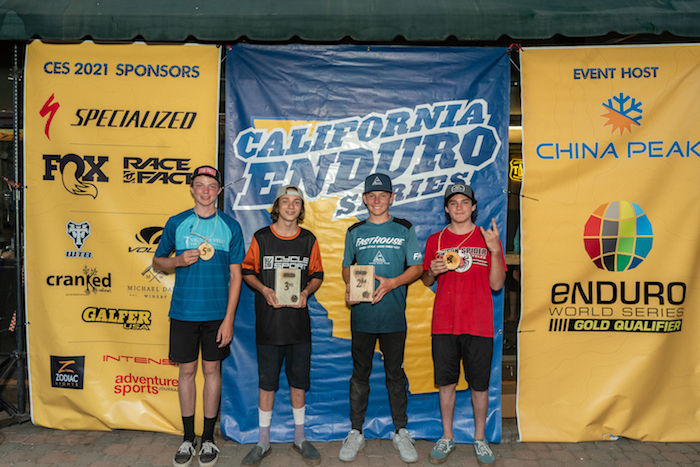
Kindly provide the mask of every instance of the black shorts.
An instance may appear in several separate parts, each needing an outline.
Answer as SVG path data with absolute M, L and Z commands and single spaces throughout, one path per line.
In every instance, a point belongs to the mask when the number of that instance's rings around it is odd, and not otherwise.
M 311 342 L 286 345 L 272 345 L 258 344 L 257 347 L 259 382 L 260 389 L 267 391 L 274 391 L 278 388 L 280 371 L 283 361 L 285 362 L 285 371 L 290 387 L 307 390 L 310 386 L 310 368 Z
M 201 344 L 202 360 L 207 361 L 220 361 L 225 359 L 230 353 L 230 349 L 229 344 L 219 349 L 216 339 L 219 328 L 223 320 L 219 320 L 202 322 L 193 322 L 170 319 L 170 342 L 169 359 L 174 362 L 179 363 L 190 363 L 198 360 Z
M 465 376 L 470 388 L 476 391 L 488 391 L 493 351 L 493 338 L 473 336 L 466 335 L 432 335 L 432 350 L 434 366 L 434 376 L 435 384 L 439 386 L 445 386 L 457 383 L 459 379 L 461 359 L 464 368 Z

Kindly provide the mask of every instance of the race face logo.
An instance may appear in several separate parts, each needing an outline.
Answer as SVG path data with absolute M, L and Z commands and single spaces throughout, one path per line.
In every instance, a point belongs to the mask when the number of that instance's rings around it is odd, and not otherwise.
M 102 166 L 109 160 L 107 156 L 96 156 L 90 155 L 80 156 L 75 154 L 59 155 L 48 155 L 44 154 L 45 169 L 43 180 L 48 181 L 53 181 L 55 171 L 59 170 L 61 174 L 63 185 L 68 192 L 79 196 L 91 196 L 96 199 L 98 193 L 97 186 L 91 181 L 102 182 L 106 182 L 110 181 L 103 171 Z
M 143 229 L 137 234 L 135 236 L 136 240 L 143 246 L 133 247 L 129 246 L 128 253 L 144 253 L 151 254 L 155 253 L 156 248 L 160 241 L 164 227 L 155 226 L 147 227 Z
M 56 356 L 50 356 L 51 362 L 51 381 L 52 387 L 83 390 L 85 356 L 79 356 L 64 357 Z
M 584 245 L 588 254 L 598 268 L 609 271 L 620 272 L 636 268 L 647 256 L 652 248 L 653 240 L 653 231 L 651 223 L 642 209 L 639 205 L 626 201 L 615 201 L 599 206 L 590 217 L 584 227 Z
M 621 137 L 625 129 L 631 134 L 632 130 L 632 125 L 641 126 L 642 112 L 642 102 L 621 93 L 617 96 L 614 96 L 601 105 L 608 111 L 600 116 L 608 119 L 604 126 L 612 125 L 611 132 L 612 135 L 618 129 Z
M 156 183 L 167 184 L 190 184 L 191 172 L 190 163 L 190 159 L 168 158 L 152 158 L 144 159 L 136 157 L 125 157 L 123 165 L 124 171 L 123 183 L 150 184 Z
M 39 113 L 42 118 L 48 115 L 45 127 L 45 134 L 49 140 L 51 139 L 49 133 L 51 123 L 54 117 L 60 106 L 59 102 L 53 102 L 54 95 L 53 93 L 45 103 Z

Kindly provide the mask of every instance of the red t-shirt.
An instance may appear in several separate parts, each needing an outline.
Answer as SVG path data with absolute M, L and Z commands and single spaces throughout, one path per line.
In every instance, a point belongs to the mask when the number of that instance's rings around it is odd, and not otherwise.
M 433 259 L 444 256 L 447 251 L 457 251 L 462 258 L 460 266 L 455 271 L 448 271 L 437 277 L 438 286 L 434 302 L 432 325 L 432 334 L 450 334 L 457 335 L 466 334 L 483 337 L 494 337 L 492 292 L 489 283 L 489 275 L 491 264 L 491 256 L 480 230 L 477 226 L 473 231 L 465 235 L 455 235 L 446 228 L 442 231 L 432 234 L 427 241 L 423 269 L 428 270 Z M 505 269 L 505 259 L 502 254 L 504 267 Z

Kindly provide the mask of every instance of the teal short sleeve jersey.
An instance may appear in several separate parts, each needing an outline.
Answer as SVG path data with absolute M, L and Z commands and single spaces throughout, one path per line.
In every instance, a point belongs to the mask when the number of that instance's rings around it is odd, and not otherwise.
M 174 251 L 176 255 L 182 254 L 185 250 L 194 249 L 206 240 L 214 247 L 215 252 L 212 258 L 207 261 L 200 259 L 190 266 L 177 268 L 175 272 L 175 283 L 168 317 L 179 320 L 197 322 L 219 320 L 225 318 L 228 299 L 230 272 L 230 265 L 243 263 L 244 249 L 241 227 L 235 220 L 221 211 L 207 218 L 197 216 L 192 208 L 168 219 L 155 254 L 158 257 L 167 257 Z
M 374 224 L 366 220 L 355 224 L 349 228 L 346 234 L 344 256 L 342 266 L 348 267 L 354 264 L 374 266 L 376 276 L 391 278 L 401 275 L 408 266 L 421 265 L 423 259 L 415 231 L 411 223 L 403 219 L 391 217 L 386 223 Z M 407 289 L 405 285 L 395 289 L 384 296 L 380 301 L 373 305 L 369 302 L 363 302 L 352 306 L 351 317 L 351 330 L 368 333 L 385 333 L 405 331 L 407 328 L 405 314 Z

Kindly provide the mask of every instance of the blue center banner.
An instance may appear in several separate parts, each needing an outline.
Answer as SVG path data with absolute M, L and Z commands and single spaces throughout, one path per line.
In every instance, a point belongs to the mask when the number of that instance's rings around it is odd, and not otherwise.
M 444 192 L 448 185 L 462 182 L 473 186 L 478 204 L 477 226 L 489 226 L 494 218 L 505 243 L 510 71 L 506 49 L 436 48 L 344 46 L 270 46 L 239 44 L 228 48 L 226 58 L 225 210 L 240 222 L 248 246 L 255 231 L 271 224 L 269 212 L 279 187 L 297 184 L 305 193 L 306 217 L 302 225 L 318 237 L 325 275 L 323 283 L 309 303 L 312 333 L 311 386 L 306 395 L 306 435 L 309 440 L 340 440 L 349 432 L 349 381 L 352 373 L 350 309 L 345 302 L 345 285 L 341 275 L 345 233 L 350 226 L 369 217 L 362 200 L 365 178 L 376 171 L 390 176 L 395 196 L 390 215 L 408 220 L 414 226 L 422 251 L 429 235 L 445 227 Z M 258 441 L 258 382 L 253 291 L 244 285 L 236 316 L 231 356 L 224 362 L 221 422 L 222 434 L 244 444 Z M 408 428 L 414 438 L 437 439 L 442 434 L 437 388 L 434 384 L 430 334 L 434 291 L 418 281 L 409 287 L 406 317 L 408 325 L 404 366 L 408 379 Z M 365 438 L 390 438 L 393 431 L 381 352 L 376 350 L 370 382 L 371 391 L 364 428 Z M 494 347 L 486 435 L 493 443 L 501 440 L 501 366 L 503 296 L 494 293 Z M 294 434 L 288 383 L 282 370 L 274 407 L 271 434 L 272 442 L 289 442 Z M 463 377 L 458 388 L 454 427 L 456 442 L 473 442 L 474 427 L 470 395 Z

